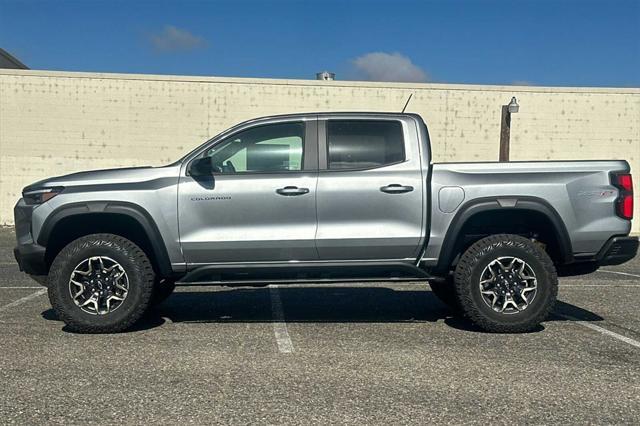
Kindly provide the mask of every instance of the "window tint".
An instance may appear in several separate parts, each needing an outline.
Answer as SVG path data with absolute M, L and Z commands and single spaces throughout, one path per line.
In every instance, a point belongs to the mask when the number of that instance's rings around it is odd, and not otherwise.
M 255 172 L 302 171 L 304 135 L 304 123 L 286 123 L 266 125 L 246 130 L 236 134 L 207 151 L 204 155 L 210 157 L 216 173 L 228 174 L 232 173 Z
M 403 161 L 404 157 L 404 146 L 401 122 L 397 121 L 386 120 L 382 121 L 358 120 L 330 120 L 327 125 L 328 159 L 328 169 L 360 169 L 376 167 Z

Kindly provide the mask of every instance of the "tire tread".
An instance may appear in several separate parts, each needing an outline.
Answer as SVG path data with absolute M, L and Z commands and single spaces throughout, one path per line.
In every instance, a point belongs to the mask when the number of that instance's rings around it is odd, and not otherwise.
M 154 274 L 152 264 L 143 250 L 133 242 L 119 235 L 104 233 L 99 233 L 81 237 L 73 241 L 63 248 L 54 260 L 50 269 L 48 280 L 48 294 L 53 308 L 70 330 L 83 333 L 114 333 L 122 331 L 130 327 L 141 318 L 146 311 L 150 302 L 153 290 Z M 100 325 L 81 320 L 66 308 L 61 299 L 61 280 L 67 280 L 62 275 L 72 258 L 82 251 L 92 248 L 92 246 L 105 246 L 120 251 L 123 255 L 128 257 L 139 271 L 143 281 L 141 286 L 142 294 L 140 303 L 136 304 L 133 311 L 122 321 L 107 325 Z
M 455 270 L 454 280 L 456 290 L 463 314 L 485 331 L 497 333 L 513 333 L 531 331 L 547 318 L 554 306 L 557 296 L 558 289 L 557 280 L 557 273 L 552 260 L 542 249 L 526 238 L 517 235 L 507 234 L 496 234 L 484 238 L 471 245 L 460 258 Z M 492 251 L 506 247 L 512 247 L 520 249 L 535 257 L 543 266 L 545 279 L 549 281 L 550 287 L 549 301 L 545 304 L 541 310 L 534 315 L 524 315 L 522 321 L 503 323 L 492 319 L 485 315 L 475 303 L 471 291 L 472 287 L 471 278 L 479 260 Z

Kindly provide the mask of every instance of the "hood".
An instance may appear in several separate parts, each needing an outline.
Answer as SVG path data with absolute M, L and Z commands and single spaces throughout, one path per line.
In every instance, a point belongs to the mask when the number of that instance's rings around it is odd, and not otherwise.
M 67 187 L 91 185 L 126 184 L 131 184 L 147 182 L 168 177 L 177 177 L 179 166 L 173 166 L 157 167 L 145 166 L 143 167 L 137 167 L 110 169 L 79 172 L 61 176 L 44 179 L 29 185 L 23 189 L 23 192 L 36 189 L 54 187 Z

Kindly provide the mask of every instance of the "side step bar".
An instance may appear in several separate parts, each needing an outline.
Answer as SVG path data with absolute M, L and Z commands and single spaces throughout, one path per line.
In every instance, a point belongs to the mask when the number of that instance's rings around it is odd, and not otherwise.
M 297 283 L 357 282 L 386 281 L 423 281 L 433 278 L 428 273 L 412 264 L 399 262 L 287 262 L 285 263 L 224 264 L 202 266 L 188 273 L 178 281 L 176 285 L 245 285 L 249 286 L 254 285 Z

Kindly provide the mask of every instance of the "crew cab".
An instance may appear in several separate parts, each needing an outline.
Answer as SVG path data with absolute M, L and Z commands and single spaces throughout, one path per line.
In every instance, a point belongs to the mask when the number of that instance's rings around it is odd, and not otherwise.
M 417 114 L 348 112 L 293 114 L 252 119 L 228 129 L 170 165 L 84 172 L 46 179 L 26 187 L 15 208 L 16 257 L 21 269 L 46 284 L 52 307 L 71 330 L 86 332 L 116 332 L 132 326 L 150 306 L 169 296 L 177 284 L 261 286 L 273 283 L 323 283 L 337 281 L 397 281 L 428 282 L 436 295 L 458 313 L 490 332 L 519 332 L 531 330 L 547 317 L 556 299 L 558 274 L 587 273 L 603 265 L 618 264 L 635 257 L 639 239 L 629 236 L 633 209 L 633 190 L 629 164 L 624 160 L 481 163 L 433 163 L 427 126 Z

